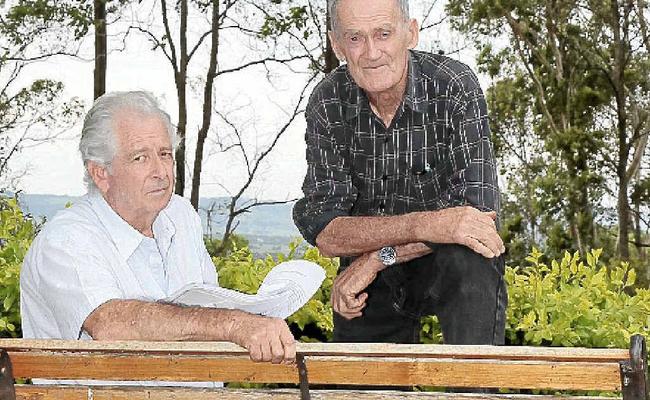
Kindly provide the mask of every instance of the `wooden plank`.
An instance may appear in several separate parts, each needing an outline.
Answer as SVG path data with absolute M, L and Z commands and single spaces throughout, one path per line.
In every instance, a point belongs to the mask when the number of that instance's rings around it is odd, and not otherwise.
M 311 356 L 306 359 L 310 384 L 420 385 L 468 387 L 494 387 L 546 389 L 620 390 L 619 368 L 617 363 L 593 363 L 526 361 L 457 360 L 437 359 Z M 245 356 L 206 356 L 95 354 L 72 353 L 64 355 L 56 355 L 43 351 L 9 353 L 13 363 L 15 377 L 35 377 L 53 379 L 157 380 L 186 381 L 228 381 L 298 383 L 298 374 L 295 366 L 254 363 Z
M 535 360 L 558 361 L 583 361 L 594 362 L 617 361 L 629 359 L 629 351 L 625 349 L 598 349 L 509 346 L 449 345 L 421 345 L 366 343 L 297 343 L 297 352 L 307 356 L 333 356 L 346 355 L 372 357 L 398 356 L 405 357 L 471 359 Z M 232 343 L 218 342 L 149 342 L 127 341 L 90 341 L 11 339 L 0 339 L 0 348 L 13 352 L 39 350 L 57 350 L 69 352 L 100 352 L 206 354 L 247 354 L 246 350 Z
M 299 391 L 294 389 L 228 389 L 206 390 L 179 388 L 158 388 L 98 387 L 90 389 L 55 386 L 17 385 L 17 400 L 45 400 L 49 399 L 68 400 L 217 400 L 241 400 L 256 399 L 295 400 L 299 399 Z M 349 390 L 311 390 L 312 400 L 385 400 L 389 399 L 406 400 L 416 399 L 439 400 L 566 400 L 566 397 L 555 396 L 497 394 L 474 394 L 426 392 L 369 391 Z M 606 399 L 597 397 L 575 396 L 570 400 L 620 400 L 620 398 L 612 397 Z
M 533 361 L 515 361 L 507 362 L 483 360 L 465 361 L 426 359 L 391 359 L 386 361 L 370 358 L 349 358 L 337 360 L 324 357 L 312 357 L 307 364 L 310 382 L 337 383 L 354 383 L 378 385 L 414 385 L 495 388 L 528 389 L 589 390 L 620 390 L 619 369 L 615 363 L 600 364 L 594 363 L 552 363 Z

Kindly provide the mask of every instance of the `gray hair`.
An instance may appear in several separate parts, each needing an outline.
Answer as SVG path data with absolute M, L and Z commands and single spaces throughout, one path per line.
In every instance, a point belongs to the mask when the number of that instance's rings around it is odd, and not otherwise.
M 338 26 L 338 13 L 337 11 L 340 0 L 327 0 L 328 10 L 329 15 L 330 19 L 331 30 L 336 33 Z M 406 22 L 409 18 L 409 0 L 395 0 L 398 4 L 402 17 Z
M 85 169 L 84 180 L 89 192 L 97 191 L 97 187 L 88 172 L 87 165 L 88 161 L 92 161 L 109 169 L 117 150 L 116 137 L 114 130 L 114 122 L 119 113 L 134 112 L 142 115 L 159 117 L 166 128 L 174 150 L 178 142 L 176 132 L 167 113 L 161 109 L 156 99 L 151 93 L 142 91 L 130 91 L 128 92 L 115 92 L 107 93 L 97 98 L 85 118 L 79 145 L 79 149 Z

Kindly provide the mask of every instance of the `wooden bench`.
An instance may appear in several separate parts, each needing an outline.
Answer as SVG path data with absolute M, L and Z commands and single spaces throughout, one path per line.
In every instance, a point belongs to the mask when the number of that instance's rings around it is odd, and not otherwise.
M 440 387 L 620 391 L 624 400 L 648 400 L 648 389 L 645 339 L 637 335 L 632 338 L 631 349 L 601 349 L 373 344 L 298 344 L 298 361 L 296 365 L 273 365 L 269 363 L 252 363 L 243 348 L 227 343 L 187 342 L 112 342 L 0 339 L 0 399 L 133 400 L 183 400 L 271 398 L 276 399 L 392 399 L 464 397 L 474 399 L 532 397 L 528 395 L 442 393 L 389 390 L 332 390 L 322 386 L 332 384 L 376 385 L 402 387 L 417 385 Z M 83 386 L 14 384 L 13 378 L 190 381 L 209 381 L 299 384 L 299 389 L 213 389 L 118 386 L 92 387 Z

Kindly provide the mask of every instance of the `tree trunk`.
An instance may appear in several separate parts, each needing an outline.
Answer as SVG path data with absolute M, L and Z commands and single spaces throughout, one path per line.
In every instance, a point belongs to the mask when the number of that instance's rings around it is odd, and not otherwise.
M 219 0 L 213 0 L 211 41 L 211 45 L 209 65 L 204 89 L 203 110 L 202 124 L 197 137 L 197 141 L 192 179 L 191 197 L 190 201 L 194 208 L 198 211 L 200 182 L 201 175 L 204 144 L 211 124 L 212 110 L 212 99 L 213 85 L 216 74 L 216 70 L 219 46 Z
M 181 196 L 184 196 L 185 182 L 185 156 L 186 140 L 187 118 L 187 103 L 186 95 L 188 58 L 187 41 L 188 0 L 180 0 L 180 56 L 179 69 L 175 76 L 175 80 L 177 91 L 179 112 L 178 110 L 179 118 L 177 130 L 179 138 L 179 143 L 176 152 L 176 176 L 175 193 Z
M 628 197 L 627 193 L 628 183 L 625 178 L 619 179 L 618 199 L 617 203 L 618 219 L 619 224 L 617 250 L 620 257 L 624 260 L 629 259 L 629 214 L 630 216 Z
M 95 41 L 95 57 L 94 80 L 94 91 L 93 98 L 96 99 L 105 93 L 106 87 L 107 52 L 107 38 L 106 15 L 106 0 L 94 0 L 94 19 L 95 33 L 94 37 Z
M 622 30 L 618 0 L 610 0 L 610 8 L 613 34 L 614 38 L 612 45 L 614 62 L 611 72 L 611 79 L 615 94 L 617 118 L 616 130 L 618 141 L 617 175 L 619 179 L 617 202 L 617 212 L 619 225 L 617 251 L 621 259 L 629 260 L 629 233 L 630 211 L 627 191 L 630 180 L 627 175 L 627 165 L 630 148 L 627 138 L 627 95 L 625 85 L 625 72 L 628 54 L 625 34 Z

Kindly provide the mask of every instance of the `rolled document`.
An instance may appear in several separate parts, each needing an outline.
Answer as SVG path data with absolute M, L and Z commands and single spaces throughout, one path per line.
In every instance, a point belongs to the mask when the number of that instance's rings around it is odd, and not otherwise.
M 195 283 L 186 285 L 167 298 L 162 301 L 173 303 L 196 306 L 233 309 L 238 309 L 251 313 L 285 319 L 302 307 L 317 291 L 325 277 L 325 271 L 317 264 L 302 260 L 292 260 L 277 265 L 266 275 L 256 295 L 251 295 L 213 285 Z

